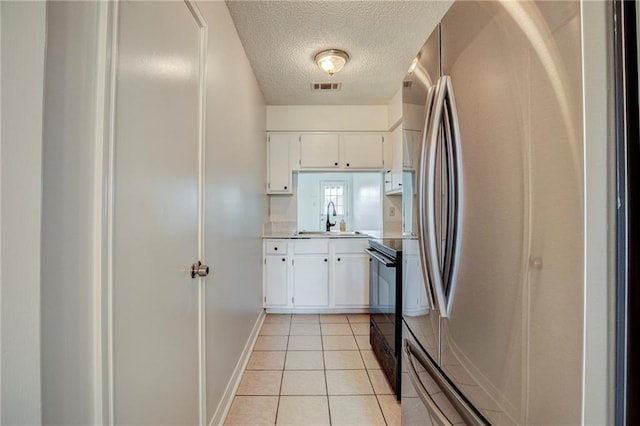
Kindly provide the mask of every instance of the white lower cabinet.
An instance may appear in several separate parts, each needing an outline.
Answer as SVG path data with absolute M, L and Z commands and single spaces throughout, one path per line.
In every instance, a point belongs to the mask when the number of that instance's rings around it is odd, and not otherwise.
M 328 254 L 323 255 L 304 255 L 294 256 L 293 263 L 293 307 L 327 307 L 329 304 L 329 271 Z
M 418 316 L 427 314 L 429 311 L 426 289 L 420 264 L 419 256 L 414 254 L 409 254 L 404 256 L 404 272 L 406 275 L 404 282 L 408 284 L 403 289 L 403 314 L 410 316 Z
M 365 311 L 369 308 L 369 258 L 363 251 L 368 245 L 367 239 L 313 239 L 303 240 L 291 239 L 289 240 L 265 240 L 264 247 L 265 256 L 264 271 L 264 307 L 275 312 L 316 312 Z
M 266 255 L 264 265 L 264 306 L 287 306 L 289 302 L 288 295 L 288 264 L 286 256 L 272 255 Z
M 333 285 L 334 295 L 334 304 L 337 306 L 347 306 L 360 307 L 369 305 L 369 256 L 361 254 L 336 254 L 334 265 L 334 281 Z

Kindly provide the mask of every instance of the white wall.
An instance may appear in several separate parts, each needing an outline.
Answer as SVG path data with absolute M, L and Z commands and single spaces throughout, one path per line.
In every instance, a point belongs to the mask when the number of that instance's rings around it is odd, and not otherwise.
M 394 95 L 389 102 L 387 107 L 388 111 L 388 120 L 387 125 L 389 130 L 400 120 L 403 118 L 402 90 L 401 87 Z
M 262 226 L 267 217 L 267 197 L 264 193 L 266 174 L 266 107 L 260 90 L 224 2 L 199 2 L 199 6 L 209 28 L 207 94 L 206 145 L 205 244 L 207 261 L 212 270 L 207 280 L 206 297 L 206 322 L 207 424 L 217 410 L 241 354 L 262 308 Z
M 0 244 L 2 256 L 0 268 L 1 283 L 1 361 L 2 381 L 0 389 L 1 425 L 22 424 L 41 424 L 40 365 L 40 265 L 41 249 L 40 239 L 41 201 L 42 119 L 46 6 L 44 2 L 1 2 L 1 52 L 2 122 L 0 155 L 2 216 L 0 225 L 2 239 Z
M 44 424 L 77 425 L 100 422 L 99 389 L 100 383 L 96 368 L 97 349 L 95 340 L 97 332 L 95 300 L 100 287 L 94 275 L 96 269 L 95 254 L 94 225 L 101 212 L 95 208 L 97 143 L 96 139 L 98 88 L 98 2 L 47 2 L 47 42 L 44 116 L 42 243 L 42 303 L 42 419 Z
M 351 106 L 339 105 L 295 105 L 291 106 L 267 106 L 267 130 L 272 131 L 388 131 L 388 105 L 355 105 Z

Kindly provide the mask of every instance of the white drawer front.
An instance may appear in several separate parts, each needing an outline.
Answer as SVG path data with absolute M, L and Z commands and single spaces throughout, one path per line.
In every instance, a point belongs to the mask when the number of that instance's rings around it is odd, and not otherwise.
M 284 241 L 266 241 L 265 244 L 265 253 L 268 254 L 286 254 L 287 252 L 287 243 Z
M 329 239 L 321 239 L 319 240 L 314 240 L 296 241 L 294 244 L 294 254 L 327 254 L 329 251 Z
M 337 239 L 333 242 L 335 253 L 354 253 L 360 254 L 364 253 L 364 249 L 369 246 L 368 239 Z

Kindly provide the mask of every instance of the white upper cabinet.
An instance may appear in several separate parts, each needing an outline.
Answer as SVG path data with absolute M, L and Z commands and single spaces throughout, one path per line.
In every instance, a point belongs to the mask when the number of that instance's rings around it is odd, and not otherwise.
M 292 178 L 290 141 L 291 139 L 291 134 L 270 134 L 268 138 L 268 166 L 267 193 L 275 194 L 279 193 L 292 194 Z
M 382 169 L 384 165 L 383 154 L 383 143 L 384 139 L 382 135 L 378 134 L 342 134 L 342 144 L 344 156 L 342 167 L 346 169 Z
M 422 138 L 421 132 L 414 130 L 403 130 L 403 165 L 404 169 L 417 170 L 418 166 L 417 162 L 420 154 L 421 136 Z
M 391 170 L 385 174 L 385 193 L 400 193 L 402 189 L 403 175 L 403 138 L 402 125 L 398 125 L 390 134 L 391 156 L 391 167 L 386 170 Z
M 301 134 L 299 139 L 300 143 L 300 168 L 331 169 L 339 168 L 340 162 L 340 140 L 338 134 Z

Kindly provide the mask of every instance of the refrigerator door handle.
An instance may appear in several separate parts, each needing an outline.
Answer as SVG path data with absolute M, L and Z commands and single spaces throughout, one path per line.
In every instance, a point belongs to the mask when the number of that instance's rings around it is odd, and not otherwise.
M 462 173 L 461 142 L 458 118 L 452 82 L 449 76 L 443 77 L 446 88 L 445 102 L 443 114 L 446 142 L 448 169 L 448 200 L 446 246 L 443 271 L 443 281 L 446 285 L 443 289 L 447 306 L 447 313 L 450 309 L 455 292 L 455 284 L 457 279 L 462 233 L 463 178 Z
M 440 426 L 449 426 L 453 424 L 447 417 L 431 396 L 420 378 L 415 363 L 416 361 L 433 381 L 455 410 L 460 417 L 464 420 L 465 424 L 475 426 L 488 426 L 489 424 L 459 393 L 447 380 L 439 371 L 437 367 L 429 357 L 422 354 L 410 340 L 404 338 L 404 350 L 407 361 L 407 369 L 412 383 L 419 397 Z
M 435 85 L 429 88 L 427 96 L 425 112 L 425 124 L 420 147 L 420 152 L 418 160 L 418 177 L 417 182 L 418 186 L 417 195 L 418 219 L 417 223 L 418 227 L 418 245 L 419 249 L 421 270 L 426 292 L 428 296 L 428 301 L 432 310 L 436 308 L 435 293 L 430 276 L 427 256 L 425 218 L 426 203 L 425 190 L 427 177 L 427 155 L 426 140 L 431 124 L 430 120 L 435 92 Z
M 436 300 L 442 317 L 448 317 L 447 305 L 445 299 L 441 268 L 438 256 L 438 243 L 436 217 L 436 168 L 437 150 L 443 117 L 443 113 L 445 105 L 446 87 L 446 77 L 441 77 L 436 85 L 433 103 L 428 121 L 430 125 L 426 131 L 426 137 L 424 143 L 424 163 L 423 168 L 425 172 L 423 179 L 423 196 L 425 200 L 423 205 L 426 225 L 426 229 L 421 230 L 424 242 L 429 280 L 435 291 Z
M 454 294 L 460 256 L 462 217 L 462 179 L 461 146 L 459 124 L 451 80 L 450 76 L 442 76 L 437 84 L 429 121 L 430 125 L 425 141 L 425 178 L 431 178 L 430 182 L 424 183 L 426 201 L 424 207 L 427 228 L 422 234 L 426 243 L 426 258 L 428 262 L 428 270 L 435 292 L 441 316 L 447 318 L 449 313 Z M 446 142 L 444 147 L 448 157 L 448 188 L 449 192 L 448 207 L 448 216 L 446 234 L 446 245 L 443 255 L 443 264 L 441 268 L 438 256 L 438 245 L 436 215 L 436 179 L 437 148 L 441 133 Z M 446 291 L 444 282 L 448 283 Z

